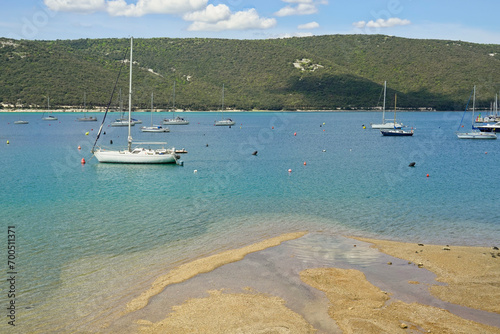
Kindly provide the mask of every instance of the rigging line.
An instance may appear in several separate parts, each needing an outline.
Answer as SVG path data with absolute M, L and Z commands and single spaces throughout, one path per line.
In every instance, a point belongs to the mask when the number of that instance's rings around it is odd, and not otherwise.
M 377 104 L 377 108 L 380 104 L 380 102 L 382 98 L 384 90 L 383 86 L 380 94 L 379 97 Z
M 469 97 L 465 110 L 462 117 L 461 121 L 457 130 L 458 131 L 459 131 L 461 126 L 466 112 L 468 108 L 469 103 L 473 93 L 473 91 L 472 91 L 470 96 Z
M 109 102 L 108 102 L 104 116 L 94 143 L 91 153 L 94 153 L 94 150 L 98 140 L 100 137 L 105 121 L 110 105 L 112 102 L 113 96 L 115 92 L 122 69 L 125 63 L 125 61 L 123 61 L 119 69 L 119 71 L 112 92 Z M 126 59 L 126 56 L 128 52 L 129 48 L 128 47 L 125 51 L 123 59 Z

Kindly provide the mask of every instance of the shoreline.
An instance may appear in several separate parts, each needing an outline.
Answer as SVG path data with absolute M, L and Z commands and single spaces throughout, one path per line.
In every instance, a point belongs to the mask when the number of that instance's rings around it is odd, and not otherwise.
M 449 251 L 447 246 L 423 245 L 353 237 L 326 236 L 319 234 L 298 232 L 283 235 L 240 248 L 219 253 L 184 264 L 157 278 L 150 289 L 128 303 L 125 312 L 105 326 L 107 332 L 118 332 L 130 326 L 139 333 L 183 333 L 197 330 L 206 333 L 234 332 L 239 330 L 245 332 L 280 332 L 286 329 L 299 333 L 392 332 L 406 328 L 436 332 L 500 333 L 500 320 L 495 320 L 500 309 L 495 301 L 500 297 L 500 287 L 492 288 L 500 283 L 500 256 L 483 255 L 491 247 L 451 246 Z M 311 262 L 312 256 L 321 259 L 325 256 L 319 248 L 311 255 L 304 254 L 314 243 L 322 247 L 332 241 L 339 243 L 335 252 L 341 257 L 346 253 L 352 253 L 356 259 L 350 262 L 327 261 Z M 400 289 L 404 294 L 383 291 L 373 274 L 390 272 L 402 280 Z M 479 311 L 469 317 L 484 316 L 483 323 L 460 317 L 460 311 L 467 315 L 471 294 L 475 297 L 474 309 L 488 312 Z M 436 297 L 450 300 L 427 305 L 419 294 L 428 290 Z M 464 265 L 455 270 L 456 262 L 450 260 L 458 257 Z M 424 248 L 423 252 L 413 257 L 416 248 Z M 410 280 L 398 270 L 417 278 Z M 367 264 L 371 264 L 376 270 L 365 270 Z M 400 297 L 406 293 L 410 296 L 409 300 Z M 428 269 L 437 274 L 436 280 Z M 382 262 L 392 258 L 392 262 Z
M 240 110 L 228 109 L 223 112 L 232 113 L 251 113 L 255 112 L 270 113 L 284 113 L 288 112 L 295 113 L 312 113 L 316 112 L 337 113 L 362 112 L 381 112 L 381 110 L 375 109 L 357 109 L 347 110 L 343 109 L 317 110 Z M 86 110 L 74 108 L 62 109 L 53 109 L 49 110 L 39 109 L 0 109 L 0 113 L 82 113 L 86 112 L 91 113 L 105 113 L 105 108 L 99 108 L 91 110 Z M 462 111 L 447 111 L 427 110 L 423 110 L 416 108 L 418 109 L 406 109 L 398 110 L 398 113 L 413 112 L 421 112 L 425 113 L 434 112 L 464 112 Z M 192 113 L 201 112 L 220 113 L 222 110 L 174 110 L 178 113 Z M 149 113 L 150 109 L 142 109 L 140 110 L 133 110 L 132 113 Z M 155 110 L 154 113 L 169 113 L 174 111 L 166 110 Z M 120 113 L 118 110 L 110 110 L 109 113 Z M 129 112 L 127 110 L 123 112 Z

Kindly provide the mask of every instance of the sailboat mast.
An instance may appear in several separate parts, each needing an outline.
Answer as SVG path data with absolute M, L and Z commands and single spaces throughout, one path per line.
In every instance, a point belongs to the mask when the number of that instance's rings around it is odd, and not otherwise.
M 153 125 L 153 94 L 154 94 L 152 91 L 151 96 L 151 128 Z
M 128 150 L 131 151 L 132 138 L 131 135 L 131 112 L 132 92 L 132 71 L 133 51 L 133 37 L 131 37 L 130 54 L 130 62 L 129 83 L 129 102 L 128 123 Z
M 382 124 L 385 124 L 385 110 L 386 106 L 385 108 L 386 96 L 386 81 L 384 81 L 384 90 L 383 107 L 383 117 Z
M 475 118 L 474 120 L 475 112 L 475 105 L 476 89 L 476 85 L 474 85 L 473 90 L 473 97 L 472 114 L 472 127 L 474 130 L 474 124 Z
M 223 83 L 222 96 L 222 103 L 221 107 L 222 115 L 222 119 L 224 119 L 223 115 L 224 105 L 224 85 Z
M 498 94 L 495 94 L 495 116 L 497 115 L 498 107 Z
M 175 84 L 176 84 L 174 80 L 173 91 L 173 111 L 175 114 Z
M 121 88 L 119 90 L 119 103 L 120 117 L 123 118 L 123 111 L 124 113 L 123 106 L 123 100 Z
M 394 128 L 396 128 L 396 117 L 397 101 L 397 94 L 395 94 L 395 100 L 394 115 Z
M 473 97 L 473 101 L 472 110 L 474 113 L 475 109 L 475 103 L 476 91 L 476 87 L 474 84 Z

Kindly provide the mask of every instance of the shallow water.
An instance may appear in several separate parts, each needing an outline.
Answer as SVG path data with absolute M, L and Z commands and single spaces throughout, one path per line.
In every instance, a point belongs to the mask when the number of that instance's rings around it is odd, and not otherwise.
M 76 122 L 77 114 L 61 113 L 57 122 L 41 121 L 41 115 L 32 113 L 0 113 L 0 184 L 2 191 L 2 227 L 16 225 L 19 304 L 18 313 L 20 324 L 31 332 L 80 328 L 102 314 L 111 313 L 149 285 L 154 277 L 181 263 L 197 257 L 246 244 L 285 232 L 305 230 L 341 235 L 358 235 L 416 242 L 491 246 L 500 240 L 500 196 L 495 195 L 500 186 L 497 167 L 500 163 L 499 141 L 470 141 L 456 139 L 461 113 L 399 113 L 398 118 L 416 129 L 414 137 L 398 138 L 382 137 L 378 131 L 369 129 L 369 122 L 379 122 L 380 113 L 368 112 L 326 113 L 247 113 L 228 113 L 238 124 L 230 128 L 213 126 L 213 122 L 221 116 L 216 113 L 184 113 L 191 125 L 170 127 L 171 133 L 143 134 L 136 125 L 132 133 L 134 139 L 167 141 L 169 145 L 188 150 L 183 166 L 144 166 L 99 164 L 89 153 L 99 124 Z M 126 129 L 106 127 L 100 141 L 102 145 L 117 147 L 126 143 Z M 5 285 L 1 286 L 0 304 L 7 304 Z M 149 114 L 138 113 L 134 116 L 148 122 Z M 20 118 L 30 121 L 28 125 L 13 125 Z M 407 167 L 411 161 L 417 162 L 414 168 Z M 168 115 L 160 112 L 158 121 Z M 68 315 L 68 306 L 75 310 Z M 80 165 L 82 157 L 88 162 Z

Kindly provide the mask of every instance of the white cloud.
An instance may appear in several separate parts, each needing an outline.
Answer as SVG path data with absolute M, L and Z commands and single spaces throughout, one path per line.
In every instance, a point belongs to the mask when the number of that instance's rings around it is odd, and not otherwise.
M 204 10 L 188 13 L 183 16 L 183 19 L 187 21 L 206 22 L 212 23 L 229 19 L 231 15 L 231 11 L 227 6 L 223 4 L 215 6 L 210 3 Z
M 313 34 L 309 32 L 305 32 L 303 33 L 298 33 L 290 34 L 288 33 L 282 34 L 275 36 L 269 37 L 272 38 L 277 39 L 281 39 L 297 37 L 309 37 L 313 36 Z
M 304 3 L 302 4 L 312 3 L 315 1 L 313 0 L 282 0 L 283 2 L 288 3 Z
M 45 5 L 51 10 L 56 11 L 61 11 L 83 13 L 89 13 L 99 11 L 104 11 L 113 16 L 133 16 L 137 17 L 149 14 L 180 14 L 200 10 L 206 6 L 208 0 L 138 0 L 133 3 L 128 3 L 124 0 L 44 0 Z
M 230 14 L 230 16 L 220 21 L 207 21 L 197 20 L 191 24 L 188 28 L 189 31 L 211 31 L 234 30 L 261 29 L 267 29 L 276 25 L 276 19 L 261 18 L 255 9 L 253 8 L 246 11 L 242 11 Z M 186 18 L 191 15 L 185 15 L 183 19 L 190 20 Z M 200 15 L 201 18 L 206 19 L 207 16 Z M 194 15 L 195 17 L 199 15 Z
M 44 0 L 44 3 L 50 10 L 55 11 L 75 12 L 84 13 L 90 13 L 105 10 L 106 6 L 105 0 Z
M 123 0 L 109 0 L 107 3 L 108 6 L 107 11 L 111 16 L 142 16 L 148 14 L 179 14 L 200 9 L 204 7 L 209 0 L 139 0 L 134 4 L 128 4 Z
M 319 24 L 317 22 L 313 21 L 314 22 L 305 23 L 307 24 L 298 25 L 297 29 L 315 29 L 319 27 Z
M 324 5 L 328 4 L 328 0 L 282 0 L 287 3 L 297 4 L 295 6 L 289 5 L 282 8 L 274 14 L 279 17 L 295 15 L 307 15 L 314 14 L 318 12 L 318 5 Z
M 408 20 L 406 19 L 394 18 L 390 18 L 386 20 L 382 19 L 379 19 L 375 21 L 371 20 L 368 22 L 362 21 L 354 22 L 353 25 L 357 28 L 366 28 L 364 27 L 373 28 L 386 28 L 395 26 L 408 25 L 412 23 Z

